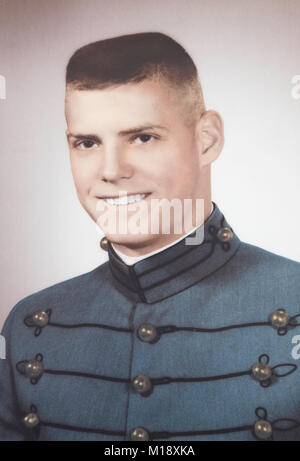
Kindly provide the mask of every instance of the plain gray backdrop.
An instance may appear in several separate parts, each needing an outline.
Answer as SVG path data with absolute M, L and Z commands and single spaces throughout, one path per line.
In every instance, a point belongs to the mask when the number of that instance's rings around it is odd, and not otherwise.
M 0 74 L 6 78 L 6 99 L 0 99 L 1 131 L 1 295 L 0 326 L 15 303 L 24 297 L 45 287 L 91 270 L 107 258 L 99 248 L 100 232 L 78 202 L 73 184 L 65 135 L 64 106 L 64 74 L 67 61 L 75 49 L 89 42 L 127 33 L 157 31 L 167 33 L 180 42 L 192 56 L 198 68 L 208 109 L 218 110 L 224 119 L 226 143 L 222 154 L 213 166 L 213 198 L 241 239 L 281 255 L 300 261 L 299 229 L 300 225 L 299 198 L 300 99 L 292 98 L 292 78 L 300 73 L 300 0 L 132 0 L 1 0 L 0 5 Z

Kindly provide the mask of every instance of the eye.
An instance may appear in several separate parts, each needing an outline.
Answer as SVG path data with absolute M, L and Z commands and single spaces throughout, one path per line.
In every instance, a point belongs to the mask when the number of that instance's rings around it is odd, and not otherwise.
M 136 144 L 142 144 L 149 143 L 149 142 L 152 138 L 154 139 L 156 138 L 152 135 L 148 134 L 140 134 L 142 135 L 135 136 L 132 138 L 131 138 L 135 143 Z
M 93 141 L 91 140 L 86 140 L 82 141 L 76 144 L 75 143 L 75 147 L 83 150 L 88 150 L 98 145 Z

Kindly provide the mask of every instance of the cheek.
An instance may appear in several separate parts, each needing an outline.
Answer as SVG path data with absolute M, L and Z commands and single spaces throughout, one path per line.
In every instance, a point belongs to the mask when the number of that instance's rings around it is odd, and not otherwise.
M 83 159 L 79 159 L 71 155 L 70 160 L 71 158 L 71 168 L 74 181 L 77 192 L 81 194 L 81 195 L 87 193 L 90 186 L 92 182 L 95 171 L 93 165 L 91 165 L 91 162 L 84 161 Z
M 180 170 L 180 163 L 175 151 L 174 146 L 164 146 L 162 145 L 159 149 L 155 149 L 155 152 L 152 151 L 148 158 L 143 158 L 143 170 L 145 177 L 151 178 L 153 184 L 155 184 L 157 189 L 161 190 L 165 190 L 172 186 L 173 182 Z
M 73 178 L 76 190 L 78 195 L 80 195 L 84 192 L 85 186 L 85 180 L 82 173 L 82 170 L 81 170 L 73 163 L 71 166 Z
M 189 151 L 185 153 L 173 151 L 172 155 L 167 157 L 166 161 L 161 161 L 157 166 L 156 172 L 155 172 L 157 180 L 156 182 L 159 186 L 159 188 L 165 192 L 165 196 L 175 196 L 180 197 L 186 194 L 189 195 L 197 181 L 199 168 L 196 155 Z
M 153 182 L 158 190 L 163 191 L 164 191 L 164 195 L 168 195 L 167 192 L 175 186 L 173 186 L 174 182 L 174 178 L 176 177 L 177 173 L 174 169 L 172 163 L 168 162 L 169 163 L 161 162 L 157 164 L 152 173 L 152 178 Z

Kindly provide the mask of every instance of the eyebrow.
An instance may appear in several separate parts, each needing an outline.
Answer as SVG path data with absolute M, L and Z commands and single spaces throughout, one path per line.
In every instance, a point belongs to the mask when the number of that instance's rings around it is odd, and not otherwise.
M 118 134 L 120 136 L 126 136 L 130 134 L 136 134 L 143 131 L 154 129 L 159 129 L 167 131 L 169 131 L 167 128 L 159 125 L 152 125 L 148 124 L 150 125 L 143 125 L 120 131 Z M 93 134 L 85 134 L 87 135 L 81 134 L 69 133 L 67 136 L 68 139 L 72 137 L 80 140 L 84 139 L 88 139 L 94 141 L 99 141 L 99 137 L 97 135 Z

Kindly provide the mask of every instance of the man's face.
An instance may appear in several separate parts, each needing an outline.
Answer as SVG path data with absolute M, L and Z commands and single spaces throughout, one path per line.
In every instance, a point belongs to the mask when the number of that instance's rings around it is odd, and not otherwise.
M 184 123 L 184 108 L 164 85 L 149 79 L 137 84 L 132 83 L 100 90 L 67 90 L 66 105 L 67 133 L 72 171 L 78 196 L 83 207 L 96 222 L 104 209 L 119 212 L 127 207 L 129 219 L 133 212 L 131 204 L 117 204 L 111 200 L 105 200 L 114 197 L 118 198 L 121 191 L 136 200 L 141 199 L 147 207 L 147 217 L 144 208 L 140 218 L 150 220 L 150 203 L 152 199 L 182 200 L 188 198 L 194 200 L 201 197 L 201 172 L 200 157 L 196 140 L 195 124 L 188 126 Z M 130 248 L 154 247 L 156 243 L 167 244 L 171 237 L 160 234 L 145 233 L 136 235 L 119 233 L 114 234 L 107 232 L 108 239 L 118 245 Z

